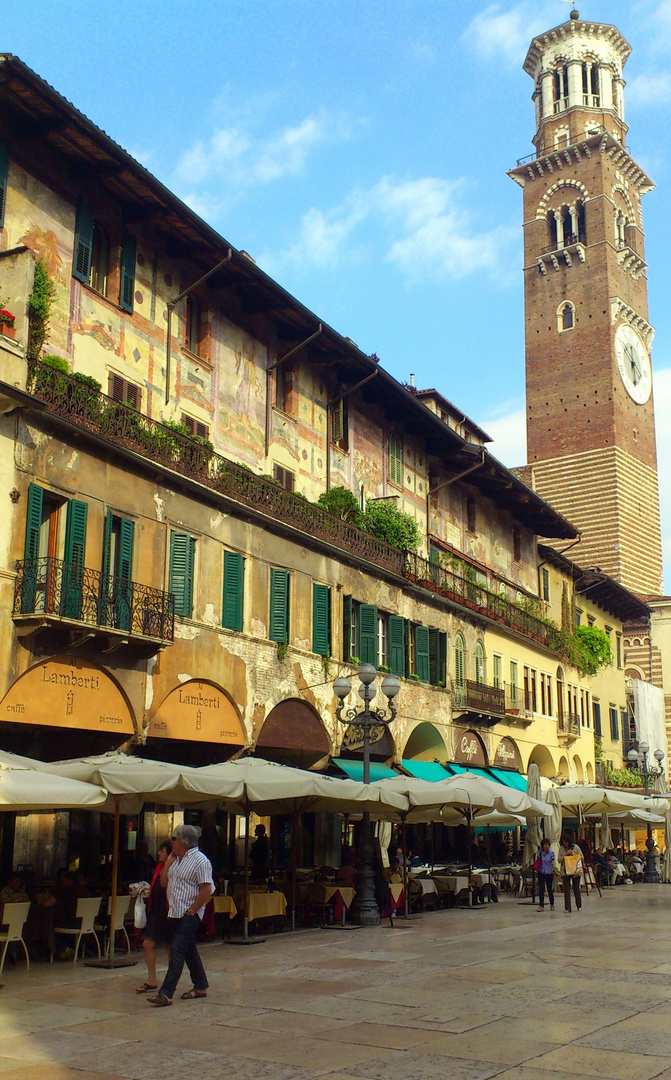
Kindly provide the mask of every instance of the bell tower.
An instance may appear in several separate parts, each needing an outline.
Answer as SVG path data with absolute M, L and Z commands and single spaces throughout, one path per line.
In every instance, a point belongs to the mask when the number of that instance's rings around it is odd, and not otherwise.
M 630 154 L 624 112 L 624 68 L 631 48 L 614 26 L 581 20 L 575 9 L 567 22 L 533 39 L 523 67 L 532 80 L 536 123 L 533 153 L 508 173 L 523 188 L 527 441 L 529 483 L 580 529 L 581 539 L 571 556 L 586 567 L 599 567 L 639 594 L 659 594 L 662 589 L 661 537 L 650 358 L 653 330 L 648 321 L 647 285 L 641 197 L 655 186 Z

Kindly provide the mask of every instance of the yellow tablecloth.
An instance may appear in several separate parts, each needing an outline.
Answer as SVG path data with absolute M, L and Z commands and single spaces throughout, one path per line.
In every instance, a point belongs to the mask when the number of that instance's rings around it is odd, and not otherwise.
M 339 893 L 344 905 L 346 909 L 349 909 L 355 897 L 356 893 L 354 888 L 339 884 L 313 883 L 307 887 L 307 891 L 308 897 L 313 903 L 324 904 L 328 903 Z
M 215 914 L 228 914 L 232 920 L 237 915 L 237 908 L 232 896 L 227 895 L 225 896 L 216 896 L 213 898 L 214 912 Z
M 284 916 L 286 912 L 287 904 L 286 898 L 283 892 L 277 892 L 267 893 L 253 892 L 249 894 L 248 903 L 247 917 L 249 921 L 260 918 Z
M 395 903 L 399 903 L 398 902 L 403 892 L 404 887 L 402 883 L 390 883 L 389 888 L 391 895 Z

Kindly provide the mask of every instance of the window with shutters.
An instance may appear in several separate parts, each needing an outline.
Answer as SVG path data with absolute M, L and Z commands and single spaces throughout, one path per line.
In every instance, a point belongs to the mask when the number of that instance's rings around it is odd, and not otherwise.
M 359 604 L 358 615 L 358 655 L 362 663 L 369 663 L 377 667 L 378 659 L 378 610 L 375 605 Z
M 295 483 L 295 474 L 290 470 L 277 464 L 275 464 L 273 468 L 273 474 L 275 481 L 281 485 L 286 491 L 293 492 Z
M 280 568 L 271 568 L 270 575 L 269 639 L 280 644 L 289 644 L 290 597 L 290 579 L 288 571 Z
M 619 741 L 620 736 L 619 723 L 618 710 L 612 703 L 609 708 L 610 726 L 611 739 L 615 742 Z
M 601 738 L 602 734 L 601 706 L 599 700 L 593 698 L 592 705 L 594 732 L 596 737 Z
M 56 561 L 58 557 L 59 527 L 59 512 L 65 500 L 56 497 L 37 485 L 30 483 L 28 488 L 25 543 L 24 548 L 24 576 L 21 600 L 21 613 L 29 613 L 47 610 L 52 586 L 55 581 Z
M 430 682 L 430 641 L 428 628 L 419 625 L 415 627 L 414 635 L 415 641 L 415 673 L 421 681 Z
M 206 424 L 186 414 L 182 413 L 181 416 L 181 422 L 187 429 L 191 435 L 208 440 L 209 440 L 209 426 Z
M 511 696 L 515 699 L 517 698 L 518 676 L 518 663 L 515 661 L 510 661 L 510 678 Z
M 358 603 L 352 599 L 352 595 L 343 595 L 343 626 L 342 659 L 349 662 L 352 658 L 358 658 Z
M 389 648 L 388 625 L 388 615 L 378 611 L 377 626 L 377 651 L 376 666 L 389 666 Z
M 128 235 L 123 238 L 121 249 L 120 277 L 119 296 L 119 304 L 127 313 L 132 313 L 134 305 L 135 279 L 136 255 L 136 241 L 135 237 Z
M 616 631 L 616 660 L 617 668 L 621 669 L 623 665 L 622 662 L 623 655 L 622 642 L 622 633 Z
M 541 567 L 540 572 L 540 588 L 542 599 L 548 603 L 550 600 L 550 579 L 549 570 L 545 567 Z
M 344 451 L 348 451 L 348 402 L 346 398 L 342 398 L 331 406 L 331 441 Z
M 0 228 L 4 227 L 4 220 L 6 204 L 9 166 L 9 150 L 6 142 L 0 139 Z
M 406 620 L 396 615 L 388 615 L 389 665 L 393 674 L 399 677 L 406 677 L 406 652 L 407 646 L 406 639 L 407 631 Z
M 446 686 L 446 661 L 447 635 L 437 629 L 429 628 L 429 680 L 432 685 L 442 687 Z
M 399 487 L 403 487 L 403 443 L 399 432 L 392 431 L 389 436 L 388 443 L 388 478 L 389 482 Z
M 92 288 L 103 296 L 107 295 L 109 269 L 110 249 L 109 240 L 105 231 L 96 220 L 93 225 L 91 255 L 91 265 L 89 282 Z
M 116 401 L 121 402 L 139 410 L 141 403 L 141 391 L 139 386 L 130 382 L 113 372 L 109 372 L 108 379 L 108 395 Z
M 102 624 L 128 630 L 131 624 L 132 608 L 132 573 L 134 534 L 134 522 L 116 515 L 108 511 L 106 517 L 103 542 L 101 594 L 101 616 L 100 620 Z
M 493 653 L 492 658 L 492 676 L 493 686 L 496 688 L 502 688 L 502 656 Z
M 231 630 L 239 632 L 243 630 L 244 571 L 244 557 L 238 553 L 226 551 L 224 555 L 222 615 L 222 626 Z
M 184 332 L 184 347 L 195 355 L 199 355 L 201 328 L 201 316 L 200 305 L 197 298 L 192 294 L 186 297 Z
M 298 400 L 297 390 L 298 372 L 296 365 L 289 361 L 280 364 L 275 370 L 275 405 L 277 409 L 292 417 L 297 414 Z
M 81 619 L 82 615 L 88 507 L 86 503 L 72 499 L 67 504 L 61 594 L 61 610 L 65 618 Z
M 485 684 L 485 657 L 484 648 L 481 642 L 478 641 L 476 644 L 474 657 L 475 661 L 475 681 L 480 684 Z
M 168 591 L 175 595 L 175 614 L 184 618 L 191 618 L 193 611 L 193 601 L 195 554 L 196 540 L 186 532 L 171 531 L 170 536 L 169 571 Z
M 459 687 L 463 687 L 465 682 L 465 650 L 464 641 L 462 636 L 459 632 L 455 637 L 454 648 L 454 671 L 455 685 Z
M 331 657 L 331 646 L 331 589 L 327 586 L 321 584 L 313 583 L 313 652 L 324 657 Z

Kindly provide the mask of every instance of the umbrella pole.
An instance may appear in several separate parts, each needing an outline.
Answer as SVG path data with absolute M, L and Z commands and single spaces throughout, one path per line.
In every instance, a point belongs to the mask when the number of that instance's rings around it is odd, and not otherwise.
M 472 890 L 472 872 L 471 849 L 472 838 L 473 834 L 472 829 L 472 814 L 469 809 L 467 819 L 467 836 L 468 858 L 468 872 L 469 894 L 469 907 L 473 907 Z
M 86 962 L 86 966 L 92 966 L 110 968 L 124 966 L 135 966 L 138 961 L 130 957 L 125 957 L 116 961 L 114 955 L 114 943 L 116 931 L 113 929 L 116 917 L 116 897 L 118 885 L 119 845 L 120 821 L 120 811 L 121 795 L 113 795 L 114 799 L 113 832 L 113 846 L 110 902 L 109 906 L 110 917 L 108 952 L 107 958 Z
M 406 837 L 406 816 L 404 812 L 401 816 L 402 843 L 403 859 L 403 876 L 404 898 L 404 916 L 407 920 L 409 916 L 408 880 L 407 873 L 407 860 Z
M 292 886 L 292 915 L 291 919 L 292 925 L 292 930 L 296 929 L 297 879 L 297 853 L 296 849 L 297 833 L 297 825 L 299 818 L 299 813 L 293 813 L 291 821 L 291 864 Z
M 492 879 L 491 878 L 491 841 L 490 826 L 488 823 L 486 831 L 486 847 L 487 851 L 488 883 L 489 887 L 488 890 L 488 903 L 491 902 Z
M 245 832 L 244 855 L 244 877 L 243 908 L 244 912 L 243 923 L 243 938 L 248 939 L 248 912 L 249 890 L 249 822 L 250 814 L 248 801 L 246 802 L 245 817 Z

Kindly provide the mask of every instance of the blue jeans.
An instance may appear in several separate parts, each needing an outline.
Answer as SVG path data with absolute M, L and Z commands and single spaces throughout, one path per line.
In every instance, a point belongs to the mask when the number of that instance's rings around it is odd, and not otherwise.
M 196 915 L 191 916 L 186 914 L 179 919 L 168 918 L 168 936 L 171 941 L 171 956 L 167 972 L 159 992 L 172 1000 L 186 961 L 194 988 L 199 991 L 205 991 L 208 987 L 208 983 L 201 959 L 195 944 L 196 934 L 201 924 L 200 918 Z
M 548 899 L 551 907 L 554 907 L 553 881 L 553 874 L 545 874 L 539 872 L 538 876 L 539 884 L 539 903 L 542 908 L 544 904 L 544 895 L 545 889 L 547 889 Z

